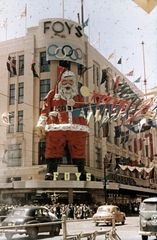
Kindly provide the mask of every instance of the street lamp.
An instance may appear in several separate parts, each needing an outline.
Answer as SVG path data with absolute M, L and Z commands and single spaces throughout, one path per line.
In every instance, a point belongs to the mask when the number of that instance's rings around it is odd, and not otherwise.
M 106 181 L 107 183 L 106 178 L 106 165 L 107 161 L 106 163 L 106 158 L 104 158 L 104 188 L 105 200 L 105 204 L 107 204 L 107 186 Z

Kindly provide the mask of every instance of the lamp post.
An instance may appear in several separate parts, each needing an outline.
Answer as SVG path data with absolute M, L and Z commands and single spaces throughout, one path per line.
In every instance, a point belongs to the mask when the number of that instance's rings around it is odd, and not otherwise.
M 106 158 L 104 158 L 104 188 L 105 200 L 105 204 L 107 204 L 107 191 L 106 178 Z

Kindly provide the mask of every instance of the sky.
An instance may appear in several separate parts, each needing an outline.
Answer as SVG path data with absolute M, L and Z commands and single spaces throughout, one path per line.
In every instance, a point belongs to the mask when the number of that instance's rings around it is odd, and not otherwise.
M 157 7 L 154 8 L 149 14 L 131 0 L 84 0 L 83 11 L 84 22 L 89 18 L 88 26 L 84 29 L 89 38 L 90 43 L 106 58 L 114 52 L 114 57 L 109 60 L 115 67 L 125 75 L 134 69 L 134 75 L 127 78 L 132 82 L 141 77 L 140 83 L 135 83 L 137 87 L 141 89 L 144 93 L 144 80 L 146 77 L 147 83 L 147 92 L 151 91 L 153 87 L 157 86 L 157 37 Z M 0 0 L 0 25 L 7 19 L 7 28 L 0 28 L 0 41 L 5 41 L 6 39 L 13 39 L 24 36 L 28 27 L 37 26 L 40 20 L 48 18 L 62 18 L 69 19 L 78 22 L 78 12 L 81 20 L 81 0 L 44 0 L 46 1 L 38 0 L 16 0 L 12 1 L 8 0 Z M 27 4 L 27 14 L 25 18 L 18 19 L 20 15 L 24 10 Z M 116 64 L 121 57 L 122 59 L 122 64 Z M 94 44 L 94 42 L 99 38 L 98 42 Z

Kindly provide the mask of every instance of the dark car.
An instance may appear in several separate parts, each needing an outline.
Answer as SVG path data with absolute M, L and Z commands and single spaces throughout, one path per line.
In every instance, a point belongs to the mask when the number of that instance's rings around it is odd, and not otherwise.
M 60 232 L 61 226 L 61 220 L 60 220 L 52 213 L 46 208 L 44 207 L 33 206 L 30 206 L 26 207 L 19 207 L 12 210 L 2 223 L 2 227 L 8 226 L 9 227 L 10 225 L 10 228 L 4 229 L 4 232 L 7 239 L 10 240 L 14 234 L 25 234 L 34 239 L 37 237 L 38 233 L 49 232 L 51 237 L 52 236 L 58 236 Z M 30 225 L 32 224 L 36 224 L 29 227 L 27 226 L 16 227 L 18 225 Z
M 139 212 L 140 229 L 139 234 L 141 235 L 142 239 L 143 240 L 148 240 L 148 237 L 151 236 L 156 236 L 157 239 L 157 197 L 151 197 L 153 198 L 148 198 L 142 201 L 140 205 Z

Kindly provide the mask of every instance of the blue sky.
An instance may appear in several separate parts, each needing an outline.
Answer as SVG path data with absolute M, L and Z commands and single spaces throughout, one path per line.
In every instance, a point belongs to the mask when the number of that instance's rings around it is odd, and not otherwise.
M 147 83 L 147 91 L 157 85 L 156 76 L 157 78 L 157 7 L 155 8 L 148 14 L 141 8 L 131 0 L 84 0 L 84 22 L 89 16 L 89 25 L 85 29 L 85 33 L 91 38 L 89 38 L 91 45 L 100 35 L 100 45 L 99 42 L 93 45 L 106 58 L 115 50 L 115 57 L 109 60 L 112 64 L 118 68 L 124 75 L 134 69 L 134 76 L 129 78 L 130 81 L 134 81 L 141 76 L 141 82 L 135 85 L 144 91 L 144 87 L 143 83 L 144 77 L 143 52 L 142 45 L 142 41 L 144 42 L 145 68 Z M 39 20 L 49 18 L 62 18 L 63 14 L 62 0 L 47 0 L 43 1 L 39 0 L 17 0 L 13 1 L 7 0 L 0 0 L 0 25 L 7 17 L 7 39 L 14 39 L 25 35 L 25 30 L 26 28 L 38 25 Z M 77 14 L 80 13 L 80 19 L 81 17 L 81 0 L 64 0 L 64 18 L 78 21 Z M 5 41 L 6 37 L 6 28 L 0 28 L 0 41 Z M 27 3 L 27 17 L 18 20 L 19 15 L 24 11 L 25 5 Z M 122 64 L 118 66 L 117 62 L 122 56 Z

